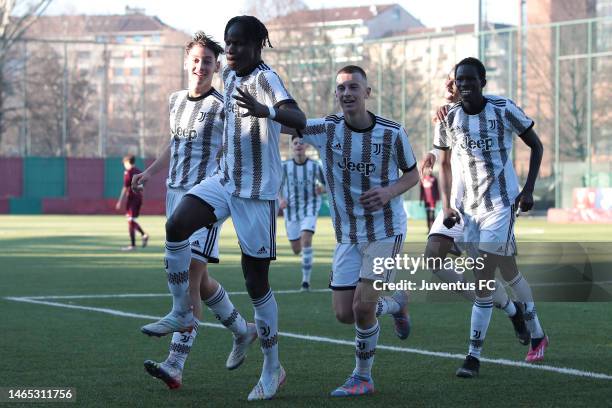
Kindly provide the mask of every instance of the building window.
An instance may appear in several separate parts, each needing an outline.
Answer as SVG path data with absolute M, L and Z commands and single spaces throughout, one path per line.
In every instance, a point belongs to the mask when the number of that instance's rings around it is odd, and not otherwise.
M 80 59 L 89 59 L 90 57 L 90 52 L 88 51 L 78 51 L 77 54 L 77 58 Z
M 123 76 L 124 71 L 123 68 L 114 68 L 113 71 L 114 76 Z
M 130 71 L 130 75 L 135 76 L 140 76 L 141 72 L 141 69 L 139 68 L 131 68 Z
M 146 74 L 149 75 L 153 75 L 157 74 L 157 70 L 156 67 L 152 67 L 150 66 L 146 68 Z
M 136 42 L 141 42 L 143 41 L 143 37 L 140 35 L 137 35 L 133 36 L 133 41 Z
M 155 34 L 151 36 L 151 42 L 156 43 L 160 43 L 161 41 L 161 36 L 159 34 Z
M 125 36 L 115 36 L 115 42 L 118 43 L 125 43 Z

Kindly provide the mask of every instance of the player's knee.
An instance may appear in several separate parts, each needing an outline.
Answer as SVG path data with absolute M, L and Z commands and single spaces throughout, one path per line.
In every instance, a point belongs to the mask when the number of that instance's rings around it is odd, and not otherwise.
M 291 243 L 291 247 L 294 254 L 297 255 L 301 252 L 302 248 L 300 244 L 300 241 L 292 241 Z
M 375 314 L 375 305 L 370 302 L 364 302 L 357 300 L 353 302 L 352 310 L 356 321 L 367 320 L 371 319 Z
M 352 309 L 344 309 L 340 310 L 335 310 L 335 316 L 337 320 L 341 323 L 346 324 L 353 324 L 354 322 L 354 317 Z

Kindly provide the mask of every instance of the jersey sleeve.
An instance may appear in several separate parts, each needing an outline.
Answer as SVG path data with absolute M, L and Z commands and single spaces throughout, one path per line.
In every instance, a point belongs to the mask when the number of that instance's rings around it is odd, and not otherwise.
M 316 174 L 316 179 L 324 186 L 326 185 L 325 180 L 325 178 L 323 172 L 323 168 L 321 162 L 317 161 Z
M 280 197 L 284 199 L 287 199 L 289 195 L 288 192 L 288 184 L 287 167 L 287 163 L 283 161 L 282 166 L 282 177 L 281 182 Z
M 410 143 L 408 137 L 407 133 L 403 127 L 401 127 L 398 133 L 397 137 L 395 141 L 395 155 L 397 162 L 398 168 L 405 172 L 410 171 L 416 167 L 416 159 Z
M 534 126 L 534 121 L 526 115 L 522 109 L 515 104 L 512 100 L 508 99 L 506 104 L 506 108 L 504 114 L 504 118 L 506 122 L 506 126 L 514 133 L 521 136 Z
M 322 148 L 325 143 L 326 129 L 325 118 L 319 118 L 317 119 L 308 119 L 307 122 L 306 127 L 302 130 L 300 132 L 303 138 L 303 142 L 311 145 L 318 149 Z
M 434 133 L 433 144 L 435 149 L 442 150 L 447 150 L 451 148 L 451 144 L 449 138 L 449 134 L 448 134 L 446 125 L 444 121 L 437 121 L 434 128 Z
M 260 72 L 257 78 L 257 84 L 262 92 L 263 94 L 263 101 L 259 101 L 269 106 L 277 107 L 287 103 L 296 103 L 284 85 L 281 79 L 276 72 L 269 70 L 271 71 L 264 71 Z
M 123 183 L 123 187 L 128 188 L 128 190 L 131 186 L 131 184 L 133 173 L 130 171 L 126 171 L 124 172 Z

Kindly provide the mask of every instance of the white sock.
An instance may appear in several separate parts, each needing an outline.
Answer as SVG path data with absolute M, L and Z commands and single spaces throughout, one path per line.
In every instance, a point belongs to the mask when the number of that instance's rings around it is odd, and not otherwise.
M 302 250 L 302 282 L 310 283 L 311 274 L 312 270 L 313 256 L 313 247 L 304 247 Z
M 198 331 L 199 322 L 196 318 L 193 329 L 188 333 L 184 333 L 174 332 L 172 338 L 169 349 L 169 354 L 166 360 L 166 363 L 178 367 L 183 370 L 185 362 L 191 349 Z
M 214 295 L 204 301 L 204 302 L 215 315 L 218 320 L 236 336 L 244 335 L 247 331 L 247 323 L 246 321 L 235 308 L 223 287 L 219 284 L 218 288 Z
M 440 270 L 434 270 L 433 272 L 442 282 L 451 283 L 460 283 L 465 282 L 464 275 L 465 274 L 456 272 L 453 268 L 445 267 L 443 262 L 443 268 Z M 475 294 L 473 290 L 462 290 L 456 292 L 460 294 L 469 301 L 474 302 L 475 298 Z
M 514 316 L 516 313 L 516 308 L 514 304 L 510 299 L 503 284 L 497 280 L 495 282 L 496 287 L 494 292 L 492 294 L 493 302 L 494 306 L 501 309 L 510 317 Z
M 536 313 L 531 289 L 528 283 L 519 271 L 516 277 L 509 282 L 509 284 L 514 293 L 517 300 L 525 305 L 525 323 L 531 334 L 531 338 L 541 338 L 545 336 Z
M 490 321 L 493 306 L 492 297 L 488 296 L 483 298 L 477 297 L 472 308 L 470 334 L 470 338 L 469 355 L 479 358 Z
M 165 249 L 165 262 L 168 282 L 168 286 L 173 298 L 173 303 L 172 312 L 184 317 L 191 312 L 191 304 L 188 291 L 189 285 L 189 267 L 191 259 L 191 250 L 189 240 L 185 240 L 180 242 L 166 242 Z
M 355 325 L 356 331 L 356 352 L 355 354 L 356 366 L 352 374 L 371 379 L 371 370 L 374 360 L 375 353 L 380 330 L 378 321 L 376 321 L 375 325 L 367 329 L 361 329 Z
M 399 303 L 390 296 L 385 296 L 383 297 L 379 297 L 377 303 L 376 316 L 378 317 L 382 315 L 398 313 L 400 311 L 400 307 Z
M 266 295 L 258 299 L 251 299 L 255 310 L 255 320 L 258 330 L 258 335 L 260 340 L 262 352 L 264 356 L 264 360 L 262 373 L 262 377 L 271 375 L 274 371 L 278 369 L 280 365 L 278 354 L 278 309 L 277 304 L 271 289 L 270 289 Z

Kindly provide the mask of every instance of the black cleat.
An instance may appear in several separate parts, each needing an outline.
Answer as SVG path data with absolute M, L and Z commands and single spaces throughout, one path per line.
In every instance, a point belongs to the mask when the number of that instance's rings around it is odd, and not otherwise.
M 480 363 L 478 359 L 470 355 L 467 355 L 462 366 L 456 372 L 456 376 L 463 378 L 473 378 L 478 376 Z
M 308 282 L 302 282 L 300 290 L 302 292 L 309 292 L 310 290 L 310 286 Z
M 517 311 L 515 315 L 510 318 L 514 328 L 515 334 L 519 341 L 523 345 L 528 345 L 530 341 L 531 337 L 530 333 L 526 326 L 522 306 L 519 302 L 513 302 L 515 306 Z

